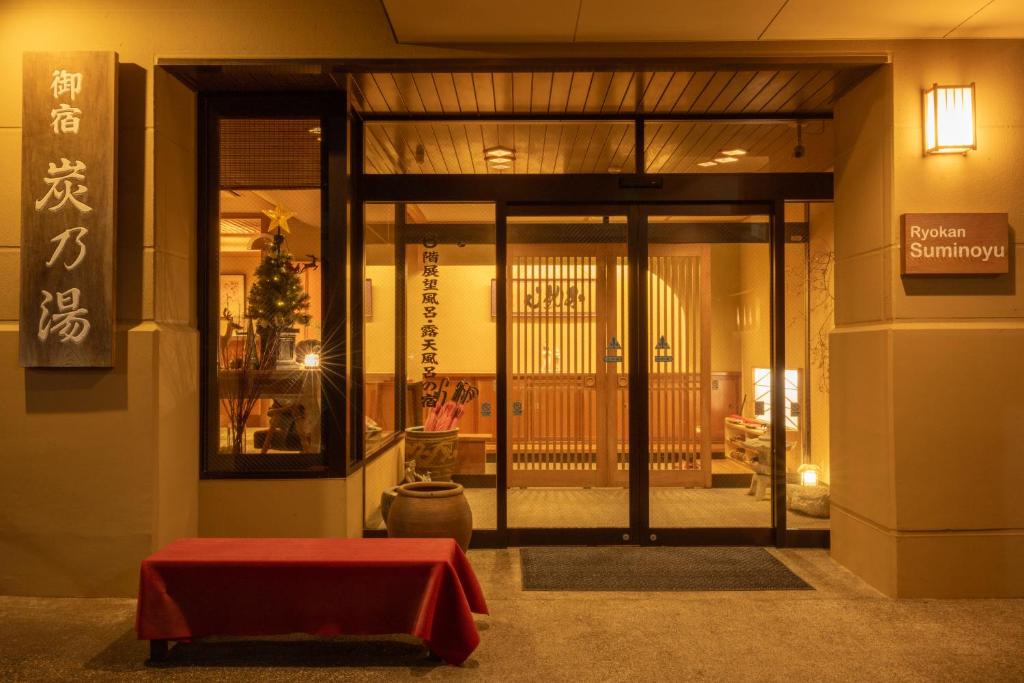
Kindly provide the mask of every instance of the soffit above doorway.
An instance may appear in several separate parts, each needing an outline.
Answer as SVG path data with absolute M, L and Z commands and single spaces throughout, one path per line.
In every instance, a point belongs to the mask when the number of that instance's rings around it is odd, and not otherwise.
M 618 121 L 412 121 L 370 121 L 364 125 L 365 173 L 376 174 L 490 174 L 637 173 L 636 164 L 634 123 Z M 660 120 L 654 117 L 647 121 L 643 135 L 647 173 L 697 173 L 822 172 L 832 169 L 834 148 L 831 120 L 793 121 L 708 121 Z M 508 165 L 499 167 L 486 162 L 485 149 L 497 147 L 513 150 L 514 156 Z M 744 154 L 721 164 L 712 161 L 723 156 L 723 150 L 743 150 Z M 799 124 L 804 152 L 799 157 L 794 154 Z
M 819 0 L 718 0 L 714 2 L 686 0 L 596 0 L 519 0 L 514 3 L 486 3 L 467 0 L 382 0 L 397 42 L 447 44 L 640 42 L 693 42 L 921 39 L 952 37 L 991 38 L 1024 37 L 1024 3 L 1014 0 L 861 0 L 854 2 L 823 2 Z
M 654 113 L 731 115 L 830 112 L 834 101 L 889 59 L 884 55 L 779 56 L 665 57 L 672 46 L 646 57 L 626 56 L 611 45 L 598 56 L 523 57 L 441 60 L 300 60 L 284 61 L 159 59 L 157 65 L 197 91 L 222 93 L 304 91 L 350 91 L 353 110 L 376 116 L 400 116 L 461 113 L 481 116 L 506 114 L 563 115 L 649 114 Z
M 373 115 L 464 114 L 474 115 L 513 114 L 571 115 L 576 114 L 632 114 L 641 113 L 763 115 L 830 112 L 837 98 L 867 74 L 866 67 L 821 68 L 809 63 L 802 68 L 778 68 L 766 63 L 759 68 L 690 70 L 559 71 L 398 72 L 352 73 L 350 91 L 354 109 Z

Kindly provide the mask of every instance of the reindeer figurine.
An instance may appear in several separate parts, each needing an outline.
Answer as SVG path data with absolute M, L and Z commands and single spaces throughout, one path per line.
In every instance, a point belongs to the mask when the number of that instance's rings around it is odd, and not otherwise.
M 226 358 L 227 348 L 231 338 L 235 333 L 243 330 L 243 326 L 235 322 L 231 313 L 226 307 L 222 312 L 222 318 L 226 320 L 227 324 L 224 332 L 220 335 L 219 342 L 219 351 L 222 358 Z

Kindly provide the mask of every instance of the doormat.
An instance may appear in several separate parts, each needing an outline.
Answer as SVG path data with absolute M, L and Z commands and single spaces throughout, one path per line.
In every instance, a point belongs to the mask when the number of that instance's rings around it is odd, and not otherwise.
M 520 549 L 523 589 L 543 591 L 734 591 L 812 590 L 814 589 L 762 547 L 525 547 Z

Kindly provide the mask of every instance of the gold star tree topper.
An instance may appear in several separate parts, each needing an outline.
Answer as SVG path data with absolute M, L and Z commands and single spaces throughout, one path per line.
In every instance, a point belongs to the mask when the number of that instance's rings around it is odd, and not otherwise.
M 263 210 L 262 213 L 268 217 L 270 221 L 267 231 L 272 233 L 275 228 L 279 228 L 283 233 L 290 234 L 290 227 L 288 223 L 289 219 L 295 216 L 295 212 L 288 211 L 279 205 L 272 209 Z

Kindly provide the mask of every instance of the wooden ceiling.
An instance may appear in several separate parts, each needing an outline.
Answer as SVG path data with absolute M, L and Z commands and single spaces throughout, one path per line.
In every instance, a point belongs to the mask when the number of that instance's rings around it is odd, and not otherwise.
M 565 122 L 467 121 L 397 122 L 372 122 L 365 124 L 365 172 L 378 174 L 585 173 L 636 173 L 634 123 L 621 122 L 569 121 Z M 651 120 L 645 124 L 645 155 L 648 173 L 763 172 L 819 172 L 831 169 L 833 154 L 832 126 L 830 120 L 801 121 L 800 125 L 804 156 L 794 157 L 798 122 L 668 121 Z M 484 149 L 499 146 L 515 151 L 512 168 L 497 171 L 485 162 Z M 697 164 L 722 157 L 722 151 L 739 148 L 748 152 L 734 162 L 702 167 Z
M 645 155 L 648 173 L 714 172 L 813 172 L 829 170 L 832 164 L 831 112 L 837 98 L 864 75 L 863 69 L 807 68 L 667 71 L 437 72 L 372 72 L 351 74 L 349 84 L 351 104 L 365 118 L 365 171 L 371 173 L 454 174 L 499 173 L 636 173 L 633 116 L 646 116 Z M 497 146 L 516 150 L 512 168 L 498 171 L 485 164 L 484 149 Z M 734 164 L 701 167 L 696 164 L 714 159 L 722 149 L 745 148 L 749 154 Z M 807 154 L 797 159 L 792 153 L 796 143 L 796 119 L 817 118 L 802 124 Z M 657 121 L 659 114 L 673 120 Z M 522 120 L 535 115 L 541 120 Z
M 408 173 L 465 174 L 499 172 L 489 167 L 484 158 L 484 149 L 499 146 L 516 151 L 513 167 L 505 173 L 587 173 L 632 172 L 635 166 L 633 124 L 624 122 L 523 122 L 438 121 L 434 122 L 391 122 L 367 123 L 364 130 L 365 171 L 369 173 Z
M 648 173 L 824 172 L 832 168 L 834 151 L 832 120 L 797 121 L 779 122 L 650 121 L 645 126 L 645 156 Z M 723 150 L 745 149 L 746 155 L 735 157 L 738 161 L 714 166 L 698 166 L 722 157 Z M 804 151 L 801 157 L 795 156 L 798 124 L 801 132 L 801 141 Z
M 189 68 L 199 87 L 208 79 L 229 91 L 265 88 L 270 81 L 296 87 L 296 80 L 348 91 L 350 107 L 364 120 L 364 170 L 371 174 L 473 174 L 636 173 L 634 118 L 644 117 L 646 173 L 822 172 L 831 169 L 833 152 L 831 114 L 837 100 L 876 67 L 865 63 L 786 63 L 752 62 L 679 65 L 664 63 L 645 71 L 646 64 L 626 60 L 618 71 L 594 64 L 591 70 L 554 63 L 543 67 L 527 62 L 514 72 L 515 62 L 459 66 L 455 64 L 392 64 L 365 71 L 342 72 L 337 66 L 301 64 L 258 68 L 239 64 Z M 238 166 L 278 148 L 293 166 L 297 155 L 318 161 L 316 139 L 311 133 L 315 121 L 292 121 L 293 128 L 267 149 L 255 149 L 251 140 L 225 124 L 224 139 L 236 139 Z M 516 151 L 512 168 L 498 171 L 485 163 L 484 150 L 498 145 Z M 699 167 L 729 148 L 743 148 L 749 153 L 733 164 Z M 798 158 L 793 153 L 799 120 L 807 153 Z M 315 186 L 320 179 L 315 175 L 288 186 Z M 224 185 L 244 187 L 245 183 L 228 177 Z M 261 180 L 255 186 L 273 186 Z
M 657 71 L 468 72 L 441 72 L 419 73 L 395 72 L 357 73 L 350 76 L 350 98 L 354 109 L 369 114 L 414 114 L 456 113 L 467 114 L 537 113 L 567 115 L 582 113 L 764 114 L 830 112 L 837 97 L 863 76 L 860 69 L 765 69 L 757 70 Z

